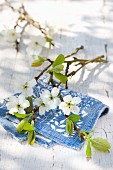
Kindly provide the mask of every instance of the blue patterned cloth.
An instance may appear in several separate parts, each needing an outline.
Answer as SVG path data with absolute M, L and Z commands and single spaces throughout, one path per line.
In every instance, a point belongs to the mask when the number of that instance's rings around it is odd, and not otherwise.
M 65 129 L 66 125 L 66 121 L 65 116 L 62 111 L 58 109 L 53 109 L 55 110 L 49 110 L 51 111 L 45 113 L 45 115 L 41 116 L 38 113 L 35 123 L 35 127 L 37 135 L 36 137 L 36 141 L 40 144 L 46 147 L 50 147 L 56 144 L 57 143 L 65 146 L 68 147 L 79 150 L 82 146 L 85 140 L 81 140 L 78 135 L 76 131 L 71 135 L 67 135 Z M 64 87 L 60 85 L 60 91 L 63 97 L 70 94 L 73 97 L 79 96 L 81 99 L 81 103 L 79 104 L 80 110 L 80 119 L 81 120 L 76 123 L 77 127 L 81 130 L 89 131 L 92 130 L 98 119 L 100 117 L 108 113 L 109 109 L 108 106 L 107 106 L 98 100 L 83 94 L 70 90 L 64 89 Z M 19 123 L 19 120 L 14 116 L 5 114 L 7 113 L 6 102 L 1 102 L 0 105 L 0 122 L 4 128 L 5 129 L 15 137 L 21 141 L 26 140 L 27 135 L 22 134 L 18 134 L 16 130 L 17 123 Z M 52 86 L 47 84 L 47 78 L 42 77 L 44 78 L 39 79 L 38 83 L 37 84 L 34 88 L 34 94 L 38 97 L 39 97 L 39 93 L 43 91 L 45 89 L 51 90 Z M 19 94 L 14 94 L 17 95 Z

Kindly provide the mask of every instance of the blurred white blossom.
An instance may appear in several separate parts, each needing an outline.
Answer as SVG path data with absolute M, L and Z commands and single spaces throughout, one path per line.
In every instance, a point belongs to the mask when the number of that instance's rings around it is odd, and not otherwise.
M 30 105 L 29 101 L 25 99 L 25 96 L 21 94 L 22 95 L 20 95 L 17 97 L 14 96 L 10 97 L 8 103 L 6 104 L 7 108 L 8 109 L 10 114 L 18 113 L 21 114 L 25 114 L 25 110 L 24 109 L 30 106 Z
M 46 30 L 47 36 L 50 40 L 53 40 L 53 37 L 56 32 L 55 28 L 56 27 L 51 25 L 47 22 L 46 21 L 44 26 Z M 46 48 L 50 48 L 53 49 L 53 47 L 49 41 L 47 41 L 46 44 Z M 56 47 L 56 43 L 55 41 L 55 45 Z
M 14 43 L 20 36 L 20 34 L 15 31 L 17 30 L 13 29 L 8 29 L 4 31 L 4 38 L 6 42 Z
M 28 45 L 27 50 L 26 48 L 28 55 L 30 51 L 30 54 L 34 54 L 39 55 L 41 52 L 43 47 L 45 47 L 46 41 L 47 40 L 43 37 L 41 36 L 37 36 L 35 37 L 31 37 L 31 41 Z
M 26 50 L 29 60 L 30 65 L 31 65 L 33 61 L 37 59 L 38 55 L 39 56 L 46 44 L 46 39 L 42 36 L 38 35 L 40 36 L 32 37 L 31 36 L 31 41 L 28 45 L 27 49 Z
M 34 79 L 30 80 L 29 82 L 25 82 L 25 83 L 20 85 L 18 91 L 21 92 L 22 92 L 22 94 L 26 97 L 34 95 L 33 94 L 33 88 L 36 84 L 36 80 Z
M 30 51 L 28 56 L 30 67 L 32 65 L 33 61 L 38 59 L 38 54 L 37 56 L 34 52 L 33 54 L 33 51 Z
M 79 97 L 73 97 L 73 99 L 71 95 L 68 95 L 63 98 L 64 101 L 60 103 L 59 107 L 64 113 L 64 114 L 68 115 L 72 112 L 73 113 L 78 114 L 80 109 L 79 108 L 77 105 L 78 104 L 82 101 L 81 100 Z

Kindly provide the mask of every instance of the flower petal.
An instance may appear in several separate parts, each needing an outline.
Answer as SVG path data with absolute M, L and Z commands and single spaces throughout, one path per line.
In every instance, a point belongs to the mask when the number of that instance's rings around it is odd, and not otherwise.
M 30 56 L 34 54 L 38 56 L 41 52 L 42 50 L 42 46 L 38 45 L 35 45 L 35 42 L 31 42 L 27 48 L 26 51 L 28 54 Z
M 36 80 L 34 79 L 30 80 L 28 83 L 29 87 L 31 87 L 31 88 L 35 86 L 36 84 Z
M 66 109 L 66 103 L 65 102 L 61 102 L 59 106 L 59 109 L 64 110 L 62 109 Z
M 10 115 L 11 114 L 14 115 L 14 112 L 18 112 L 18 109 L 16 107 L 9 110 Z
M 46 42 L 45 38 L 41 36 L 38 36 L 36 37 L 38 42 L 41 46 L 45 46 Z
M 33 104 L 39 107 L 42 103 L 42 100 L 40 98 L 36 98 L 33 103 L 35 103 Z
M 81 101 L 80 97 L 76 97 L 72 98 L 72 104 L 79 104 Z
M 28 88 L 26 91 L 26 94 L 24 94 L 26 97 L 34 95 L 33 94 L 33 89 L 32 88 Z
M 13 102 L 18 99 L 14 96 L 11 96 L 9 99 L 10 102 Z
M 52 102 L 50 104 L 50 109 L 56 109 L 57 107 L 56 103 Z
M 45 109 L 47 112 L 51 109 L 50 106 L 51 105 L 45 104 Z
M 25 96 L 22 94 L 20 94 L 18 98 L 18 102 L 21 103 L 23 103 L 25 99 Z
M 18 37 L 17 33 L 16 33 L 15 29 L 9 29 L 11 30 L 6 30 L 5 33 L 5 38 L 4 36 L 5 40 L 6 41 L 11 42 L 15 42 Z
M 40 97 L 44 103 L 47 103 L 49 99 L 50 95 L 50 91 L 45 89 L 42 93 L 41 95 L 40 93 Z M 48 100 L 47 101 L 47 99 L 48 99 Z
M 52 96 L 56 97 L 59 93 L 59 89 L 56 87 L 54 87 L 51 92 Z
M 70 95 L 65 96 L 63 99 L 65 102 L 71 102 L 72 100 L 72 96 Z
M 45 111 L 45 107 L 44 106 L 40 106 L 39 109 L 39 113 L 40 115 L 44 115 L 46 110 Z
M 71 110 L 70 109 L 65 102 L 61 102 L 59 106 L 59 110 L 60 109 L 65 113 L 63 114 L 69 115 Z
M 72 113 L 77 114 L 79 113 L 80 109 L 78 106 L 74 105 L 72 110 L 71 111 Z
M 18 113 L 23 114 L 25 114 L 25 112 L 23 108 L 19 108 L 18 111 Z
M 7 109 L 9 110 L 15 107 L 17 105 L 13 102 L 8 102 L 6 105 Z
M 21 105 L 24 109 L 30 106 L 30 104 L 28 100 L 24 100 L 24 101 Z

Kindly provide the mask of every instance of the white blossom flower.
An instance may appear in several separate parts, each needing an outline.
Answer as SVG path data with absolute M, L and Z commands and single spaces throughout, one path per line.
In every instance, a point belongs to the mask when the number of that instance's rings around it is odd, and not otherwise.
M 57 108 L 57 107 L 60 103 L 60 99 L 57 97 L 59 93 L 59 89 L 56 87 L 54 87 L 51 92 L 49 90 L 45 90 L 41 93 L 43 94 L 40 94 L 40 96 L 44 103 L 48 104 L 50 107 L 50 109 L 54 109 Z
M 41 36 L 36 36 L 38 37 L 33 37 L 31 38 L 31 42 L 29 44 L 27 48 L 27 52 L 28 54 L 31 53 L 38 55 L 41 53 L 43 47 L 45 47 L 46 42 L 45 38 Z
M 39 113 L 40 115 L 44 115 L 47 110 L 47 113 L 50 109 L 49 105 L 48 105 L 44 103 L 43 102 L 41 98 L 36 98 L 33 103 L 34 103 L 35 106 L 39 107 Z
M 47 30 L 46 28 L 48 37 L 52 39 L 53 35 L 55 32 L 54 28 L 51 26 L 47 25 Z
M 80 109 L 79 108 L 77 105 L 78 104 L 82 101 L 81 100 L 79 97 L 73 97 L 73 99 L 71 95 L 68 95 L 63 98 L 64 101 L 60 103 L 59 108 L 65 113 L 63 114 L 69 115 L 70 113 L 71 112 L 77 114 L 78 114 Z
M 20 37 L 20 34 L 15 32 L 17 31 L 14 29 L 10 29 L 5 31 L 4 32 L 4 38 L 6 42 L 14 43 L 17 39 L 18 38 Z
M 59 93 L 59 89 L 55 87 L 54 87 L 50 93 L 50 91 L 45 89 L 40 95 L 40 98 L 36 98 L 34 101 L 34 106 L 35 104 L 38 108 L 39 106 L 39 113 L 40 115 L 44 115 L 47 110 L 47 113 L 50 109 L 54 109 L 57 108 L 57 107 L 61 101 L 59 101 L 61 100 L 57 97 Z
M 38 36 L 36 37 L 31 38 L 31 41 L 28 46 L 26 50 L 28 55 L 30 65 L 31 65 L 33 61 L 37 59 L 41 52 L 43 48 L 44 46 L 45 48 L 46 40 L 45 38 L 41 36 Z
M 19 92 L 23 92 L 21 93 L 26 97 L 34 95 L 33 94 L 33 88 L 36 84 L 36 80 L 34 79 L 30 80 L 32 81 L 26 82 L 24 84 L 20 85 L 19 90 L 18 88 Z
M 48 36 L 48 37 L 52 39 L 53 35 L 57 32 L 56 27 L 57 26 L 52 25 L 46 21 L 44 27 L 46 28 L 46 32 Z
M 21 114 L 25 114 L 25 110 L 24 109 L 30 106 L 30 105 L 29 101 L 25 99 L 25 96 L 21 94 L 21 95 L 18 96 L 18 98 L 14 96 L 10 97 L 8 103 L 6 105 L 8 109 L 10 114 L 14 114 L 15 112 Z

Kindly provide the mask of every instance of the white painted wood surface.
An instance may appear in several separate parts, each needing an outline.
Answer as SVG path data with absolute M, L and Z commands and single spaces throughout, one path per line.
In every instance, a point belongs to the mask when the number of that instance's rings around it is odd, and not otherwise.
M 101 54 L 106 54 L 105 49 L 105 44 L 107 44 L 107 56 L 110 63 L 98 65 L 92 64 L 85 68 L 70 81 L 70 88 L 74 88 L 75 90 L 80 91 L 98 99 L 110 107 L 110 113 L 99 120 L 98 121 L 95 128 L 95 136 L 100 136 L 106 138 L 111 142 L 111 153 L 103 153 L 94 150 L 93 155 L 91 160 L 87 162 L 85 156 L 85 144 L 80 152 L 78 151 L 57 145 L 50 149 L 46 149 L 38 145 L 32 147 L 18 142 L 14 139 L 0 126 L 0 170 L 52 170 L 113 170 L 113 1 L 111 0 L 44 0 L 28 0 L 24 1 L 26 8 L 33 17 L 42 23 L 47 21 L 58 29 L 54 37 L 56 47 L 48 53 L 51 58 L 55 57 L 58 53 L 68 54 L 81 44 L 85 47 L 84 51 L 78 54 L 79 57 L 90 58 L 97 56 Z M 24 52 L 16 56 L 16 53 L 14 49 L 0 47 L 0 99 L 7 97 L 15 92 L 20 82 L 31 79 L 37 73 L 36 69 L 30 68 L 28 59 Z M 7 9 L 0 12 L 0 30 L 13 25 L 16 17 L 10 10 Z

